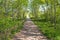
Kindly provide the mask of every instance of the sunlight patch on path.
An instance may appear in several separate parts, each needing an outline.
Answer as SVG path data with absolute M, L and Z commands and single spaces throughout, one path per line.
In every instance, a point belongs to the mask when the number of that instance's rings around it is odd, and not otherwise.
M 30 19 L 30 18 L 29 14 L 31 13 L 27 13 L 26 18 L 29 19 Z

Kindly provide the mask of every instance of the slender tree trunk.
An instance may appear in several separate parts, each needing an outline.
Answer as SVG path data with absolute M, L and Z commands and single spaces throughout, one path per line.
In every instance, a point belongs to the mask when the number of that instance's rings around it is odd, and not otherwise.
M 46 21 L 48 21 L 49 14 L 48 16 L 49 13 L 48 10 L 49 12 L 49 8 L 46 13 Z M 48 0 L 45 0 L 47 8 L 49 5 L 48 4 Z
M 56 30 L 56 0 L 54 0 L 54 26 Z

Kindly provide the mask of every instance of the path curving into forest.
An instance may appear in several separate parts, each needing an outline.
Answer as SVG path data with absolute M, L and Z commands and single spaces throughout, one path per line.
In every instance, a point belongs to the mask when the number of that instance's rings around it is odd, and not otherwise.
M 20 32 L 15 34 L 14 38 L 11 40 L 48 40 L 39 30 L 37 26 L 38 25 L 36 25 L 29 19 L 27 19 L 24 23 L 23 28 Z

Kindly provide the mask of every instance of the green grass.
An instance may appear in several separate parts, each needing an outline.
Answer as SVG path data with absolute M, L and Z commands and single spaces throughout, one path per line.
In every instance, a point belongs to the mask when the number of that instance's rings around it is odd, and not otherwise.
M 0 19 L 0 32 L 1 36 L 0 34 L 0 40 L 11 40 L 9 39 L 13 37 L 15 33 L 19 32 L 23 27 L 23 23 L 22 25 L 23 21 L 23 20 L 14 19 L 8 18 L 4 18 Z
M 43 34 L 49 38 L 49 39 L 60 40 L 60 25 L 58 24 L 56 25 L 56 29 L 54 29 L 54 24 L 46 21 L 45 22 L 41 21 L 34 21 L 35 24 L 38 25 L 39 30 L 41 30 Z

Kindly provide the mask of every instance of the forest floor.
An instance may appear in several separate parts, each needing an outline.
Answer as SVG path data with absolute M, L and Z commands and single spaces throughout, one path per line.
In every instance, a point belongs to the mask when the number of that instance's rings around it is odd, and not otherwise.
M 12 40 L 48 40 L 47 37 L 42 34 L 42 32 L 40 32 L 37 26 L 38 25 L 36 25 L 29 19 L 27 19 L 24 23 L 22 31 L 21 29 L 20 32 L 16 33 Z

